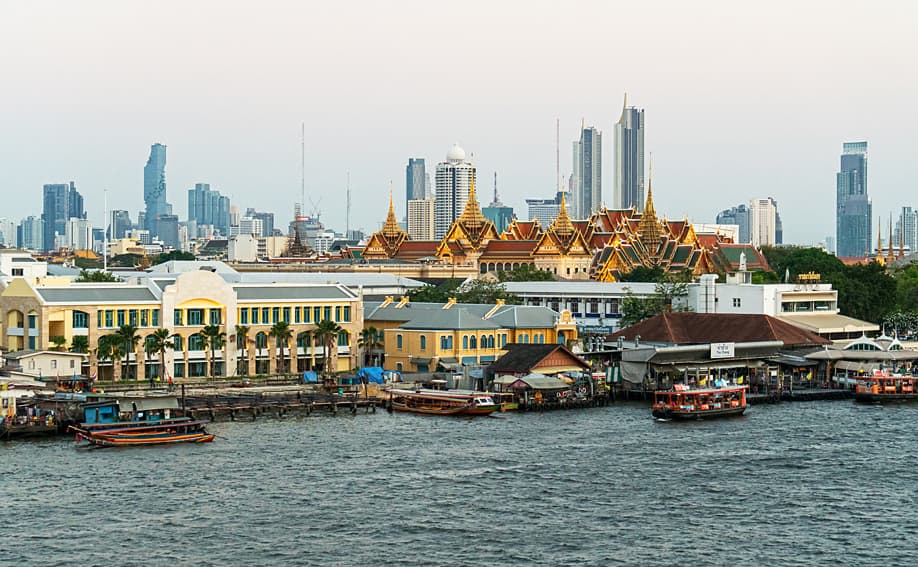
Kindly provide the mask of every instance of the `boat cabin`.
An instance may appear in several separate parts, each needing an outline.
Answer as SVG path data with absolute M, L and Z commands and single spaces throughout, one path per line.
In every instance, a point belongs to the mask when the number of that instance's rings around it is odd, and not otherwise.
M 172 410 L 177 410 L 179 406 L 177 398 L 166 395 L 166 397 L 128 398 L 112 398 L 83 405 L 84 413 L 84 424 L 108 424 L 122 422 L 133 422 L 158 421 L 172 418 Z
M 888 395 L 901 394 L 914 394 L 917 377 L 910 375 L 904 375 L 892 374 L 887 371 L 881 370 L 875 370 L 873 375 L 858 377 L 856 381 L 855 393 L 875 394 L 880 395 L 884 394 Z
M 732 388 L 698 389 L 689 389 L 685 384 L 675 384 L 673 390 L 659 391 L 655 392 L 654 407 L 665 408 L 690 412 L 717 410 L 746 407 L 746 387 Z

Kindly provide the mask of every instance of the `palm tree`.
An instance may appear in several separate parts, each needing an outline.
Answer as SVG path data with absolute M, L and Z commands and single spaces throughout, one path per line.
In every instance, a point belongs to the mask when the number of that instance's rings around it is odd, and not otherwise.
M 156 330 L 153 334 L 149 335 L 148 339 L 145 344 L 145 350 L 148 355 L 159 354 L 160 368 L 160 378 L 165 379 L 166 373 L 165 350 L 174 348 L 174 340 L 167 329 L 161 328 Z
M 119 365 L 123 355 L 123 348 L 119 338 L 114 334 L 100 336 L 98 342 L 96 351 L 98 360 L 111 360 L 113 367 L 112 372 L 114 381 L 118 380 L 120 376 L 115 377 L 115 364 L 117 360 Z
M 123 367 L 129 365 L 129 357 L 131 353 L 136 351 L 136 347 L 141 338 L 137 333 L 137 327 L 128 324 L 120 326 L 114 334 L 122 346 L 124 361 Z
M 71 341 L 70 352 L 77 353 L 86 353 L 89 349 L 89 344 L 88 337 L 84 335 L 75 335 Z
M 323 320 L 317 324 L 313 333 L 316 341 L 323 346 L 324 356 L 324 373 L 328 377 L 330 369 L 330 362 L 332 350 L 337 348 L 337 338 L 342 329 L 338 324 L 330 320 Z
M 53 350 L 58 351 L 64 351 L 64 345 L 66 345 L 67 341 L 66 337 L 62 336 L 50 336 L 50 342 L 54 344 Z
M 315 362 L 315 351 L 313 348 L 311 356 L 308 349 L 312 348 L 312 342 L 314 333 L 310 330 L 306 330 L 299 334 L 297 340 L 302 339 L 303 346 L 304 358 L 308 355 L 310 355 L 311 359 L 310 370 L 314 370 Z
M 237 324 L 235 327 L 235 331 L 237 339 L 237 348 L 241 348 L 242 352 L 242 357 L 245 361 L 245 366 L 246 370 L 244 374 L 248 375 L 248 364 L 249 344 L 251 340 L 249 336 L 250 331 L 250 327 Z M 237 362 L 237 375 L 239 372 L 239 365 Z
M 379 330 L 372 326 L 362 330 L 358 339 L 358 347 L 362 349 L 364 356 L 363 356 L 365 366 L 370 361 L 375 361 L 375 353 L 371 352 L 377 349 L 382 348 L 383 344 L 381 339 L 382 335 Z
M 201 332 L 202 341 L 209 352 L 209 374 L 214 377 L 214 370 L 215 350 L 224 346 L 226 337 L 226 333 L 220 329 L 219 325 L 210 324 L 204 327 Z
M 280 343 L 280 367 L 284 366 L 285 352 L 285 348 L 289 347 L 289 342 L 293 335 L 293 331 L 289 328 L 289 323 L 285 321 L 279 321 L 274 324 L 269 332 L 269 336 L 275 338 L 275 343 Z M 287 372 L 290 373 L 290 365 L 288 360 L 287 367 Z

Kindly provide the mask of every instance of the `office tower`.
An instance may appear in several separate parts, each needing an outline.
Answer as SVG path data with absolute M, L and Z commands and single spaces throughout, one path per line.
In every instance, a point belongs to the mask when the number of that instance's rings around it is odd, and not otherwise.
M 261 220 L 262 232 L 261 236 L 266 237 L 274 235 L 274 213 L 268 212 L 258 212 L 253 208 L 249 207 L 246 212 L 246 216 Z
M 210 190 L 210 184 L 202 183 L 197 183 L 194 188 L 188 190 L 188 221 L 195 221 L 198 225 L 211 224 L 224 236 L 229 235 L 230 217 L 230 202 L 229 198 L 221 195 L 219 191 Z
M 409 158 L 406 168 L 406 212 L 407 210 L 407 203 L 412 200 L 420 200 L 430 198 L 427 193 L 428 177 L 426 173 L 425 158 Z
M 572 201 L 574 218 L 587 218 L 602 205 L 602 135 L 595 127 L 582 128 L 580 139 L 573 143 L 573 190 Z
M 774 246 L 776 243 L 776 220 L 777 204 L 771 197 L 754 199 L 749 203 L 750 236 L 751 242 L 755 247 L 768 246 Z
M 738 239 L 737 243 L 750 243 L 750 225 L 749 210 L 745 204 L 740 205 L 724 210 L 717 214 L 716 219 L 716 224 L 729 225 L 738 225 Z
M 263 225 L 261 219 L 256 217 L 246 216 L 239 220 L 238 228 L 235 232 L 235 234 L 249 234 L 258 237 L 263 237 Z
M 108 238 L 113 240 L 124 238 L 127 232 L 133 227 L 129 212 L 125 210 L 111 210 L 108 229 Z
M 835 237 L 833 236 L 827 236 L 825 240 L 826 251 L 831 254 L 836 254 Z
M 0 246 L 4 247 L 13 248 L 18 245 L 17 232 L 17 225 L 14 221 L 4 218 L 0 218 Z
M 614 155 L 614 207 L 625 209 L 634 207 L 638 212 L 642 211 L 645 199 L 644 194 L 644 137 L 645 123 L 644 110 L 627 106 L 627 95 L 625 95 L 621 117 L 615 126 Z
M 774 203 L 776 208 L 775 217 L 775 245 L 783 245 L 783 226 L 780 214 L 777 210 L 777 203 L 775 200 Z
M 64 247 L 74 250 L 91 250 L 93 242 L 92 233 L 92 224 L 86 219 L 72 217 L 67 220 L 65 225 L 64 240 Z
M 543 228 L 548 227 L 556 218 L 560 211 L 563 192 L 558 192 L 553 199 L 526 199 L 528 211 L 528 220 L 538 220 Z
M 509 225 L 513 218 L 514 213 L 513 208 L 503 204 L 498 195 L 497 182 L 497 174 L 495 171 L 494 178 L 494 190 L 493 199 L 489 206 L 481 208 L 483 215 L 494 224 L 498 233 L 502 233 Z
M 407 222 L 407 232 L 411 240 L 433 240 L 435 232 L 434 229 L 434 215 L 435 205 L 433 199 L 414 199 L 408 201 Z
M 455 143 L 447 155 L 445 161 L 438 164 L 436 170 L 436 187 L 434 221 L 434 239 L 440 239 L 444 237 L 453 223 L 461 214 L 468 200 L 471 186 L 475 181 L 476 171 L 474 165 L 466 161 L 466 152 Z
M 177 215 L 168 214 L 166 215 L 160 215 L 157 222 L 158 236 L 165 246 L 177 250 L 181 250 L 181 241 L 179 237 L 179 223 Z
M 153 235 L 157 235 L 155 224 L 160 215 L 172 214 L 172 207 L 167 203 L 165 170 L 166 162 L 166 146 L 155 142 L 151 147 L 150 155 L 144 168 L 144 201 L 145 205 L 144 216 L 144 224 L 140 227 L 150 231 Z
M 34 216 L 29 216 L 22 220 L 20 225 L 18 246 L 24 249 L 34 251 L 44 251 L 44 222 L 42 218 Z
M 837 257 L 862 257 L 869 256 L 872 248 L 872 204 L 867 192 L 866 176 L 867 172 L 867 141 L 844 143 L 840 163 L 840 170 L 837 175 L 836 198 L 836 237 Z
M 893 246 L 897 249 L 901 246 L 906 251 L 913 254 L 918 248 L 918 211 L 913 210 L 913 208 L 908 206 L 903 206 L 896 223 Z
M 44 229 L 43 244 L 46 250 L 55 250 L 55 237 L 60 237 L 65 241 L 64 237 L 66 232 L 68 218 L 85 218 L 83 207 L 83 198 L 75 188 L 75 184 L 71 180 L 70 184 L 46 184 L 43 188 L 43 208 L 42 219 L 44 223 Z

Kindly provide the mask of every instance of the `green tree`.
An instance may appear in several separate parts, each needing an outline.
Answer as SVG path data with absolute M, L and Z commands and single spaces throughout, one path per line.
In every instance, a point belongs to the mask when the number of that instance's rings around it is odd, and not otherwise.
M 219 325 L 211 324 L 203 327 L 201 333 L 202 341 L 205 347 L 208 351 L 208 375 L 215 377 L 214 367 L 215 359 L 215 353 L 216 349 L 221 348 L 225 345 L 226 333 L 222 331 Z
M 905 311 L 914 311 L 918 310 L 918 264 L 910 264 L 902 268 L 895 270 L 891 273 L 896 283 L 896 300 L 898 309 Z
M 112 257 L 109 261 L 109 265 L 115 267 L 120 267 L 133 268 L 143 264 L 144 260 L 144 256 L 137 254 L 120 254 Z
M 53 336 L 48 340 L 54 345 L 52 350 L 57 351 L 63 351 L 65 350 L 64 346 L 68 343 L 66 337 L 62 336 Z
M 648 268 L 647 267 L 640 266 L 621 276 L 619 281 L 626 282 L 657 282 L 662 280 L 666 273 L 661 267 L 656 266 Z
M 90 271 L 86 269 L 82 269 L 78 277 L 74 281 L 79 283 L 88 282 L 119 282 L 120 280 L 114 275 L 108 272 L 98 270 Z
M 383 347 L 382 339 L 383 335 L 379 330 L 372 326 L 361 330 L 358 340 L 358 347 L 363 351 L 363 359 L 364 365 L 375 365 L 376 355 L 374 351 Z
M 115 365 L 123 366 L 122 359 L 124 355 L 124 349 L 119 337 L 115 334 L 109 334 L 99 337 L 96 350 L 96 355 L 99 361 L 104 361 L 108 360 L 112 362 L 113 370 L 113 379 L 117 381 L 120 377 L 120 372 L 124 368 L 119 368 L 117 373 Z
M 125 370 L 123 378 L 128 378 L 130 373 L 129 362 L 130 354 L 136 352 L 136 347 L 141 338 L 137 333 L 137 327 L 129 324 L 120 326 L 114 334 L 122 346 L 124 361 L 121 367 Z M 136 369 L 134 375 L 136 378 Z
M 284 367 L 287 373 L 290 373 L 290 363 L 286 356 L 286 349 L 289 349 L 289 342 L 293 335 L 293 331 L 290 327 L 288 322 L 284 321 L 279 321 L 273 325 L 268 334 L 275 339 L 275 346 L 279 345 L 280 355 L 280 367 Z
M 509 281 L 516 282 L 541 281 L 555 281 L 554 275 L 546 270 L 539 270 L 528 264 L 524 264 L 508 271 L 502 271 L 496 272 L 500 281 L 505 282 Z
M 237 364 L 237 374 L 240 374 L 239 369 L 240 365 L 245 368 L 241 375 L 248 375 L 248 366 L 249 344 L 252 339 L 250 337 L 250 327 L 238 324 L 235 327 L 237 346 L 241 353 L 241 362 Z
M 178 261 L 192 261 L 197 258 L 193 254 L 176 250 L 172 250 L 172 251 L 160 254 L 153 258 L 153 265 L 161 264 L 166 262 L 175 260 Z
M 906 340 L 912 340 L 918 333 L 918 313 L 911 311 L 903 311 L 899 310 L 889 314 L 885 317 L 881 323 L 885 332 Z
M 71 341 L 70 351 L 76 353 L 87 353 L 89 349 L 89 343 L 87 335 L 74 335 Z
M 164 379 L 167 375 L 166 366 L 166 349 L 174 349 L 174 339 L 167 329 L 161 328 L 153 332 L 148 338 L 145 344 L 145 350 L 148 355 L 159 354 L 160 371 L 159 376 Z
M 338 324 L 329 320 L 323 320 L 316 325 L 316 327 L 313 332 L 316 341 L 323 346 L 324 356 L 323 371 L 326 376 L 330 375 L 331 354 L 333 349 L 337 349 L 337 339 L 339 334 L 342 330 Z
M 451 279 L 436 285 L 428 284 L 409 291 L 407 295 L 412 302 L 421 302 L 444 303 L 451 297 L 455 297 L 458 289 L 462 282 L 459 280 Z
M 487 279 L 476 279 L 465 283 L 458 289 L 455 296 L 458 303 L 472 303 L 483 304 L 496 303 L 497 300 L 503 300 L 508 304 L 521 304 L 520 298 L 514 294 L 508 292 L 502 283 L 491 281 Z
M 851 317 L 874 322 L 882 321 L 885 316 L 895 311 L 896 305 L 896 282 L 886 271 L 885 267 L 875 262 L 846 266 L 843 272 L 831 276 L 829 280 L 838 291 L 838 300 L 839 308 L 842 313 Z
M 622 299 L 621 310 L 622 314 L 621 327 L 627 327 L 649 318 L 665 312 L 683 311 L 688 308 L 679 301 L 687 296 L 687 283 L 684 275 L 675 274 L 666 277 L 655 286 L 655 292 L 647 297 L 636 296 L 630 289 L 626 289 L 626 296 Z

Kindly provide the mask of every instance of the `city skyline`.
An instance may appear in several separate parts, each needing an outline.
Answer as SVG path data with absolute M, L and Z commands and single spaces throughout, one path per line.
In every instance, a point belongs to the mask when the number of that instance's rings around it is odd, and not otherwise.
M 207 4 L 148 13 L 123 4 L 57 5 L 55 10 L 39 10 L 31 4 L 10 5 L 0 26 L 0 44 L 9 54 L 4 106 L 18 110 L 4 117 L 4 131 L 18 133 L 0 140 L 8 166 L 0 172 L 0 187 L 9 198 L 2 216 L 20 220 L 41 210 L 41 186 L 74 180 L 85 197 L 90 221 L 101 227 L 103 190 L 109 191 L 109 208 L 137 212 L 143 208 L 141 167 L 152 142 L 169 145 L 168 197 L 182 220 L 187 216 L 180 192 L 200 182 L 209 183 L 242 207 L 256 206 L 287 218 L 300 195 L 300 123 L 306 122 L 306 196 L 319 204 L 324 225 L 345 226 L 341 197 L 350 170 L 354 205 L 349 226 L 375 230 L 386 203 L 388 182 L 402 178 L 407 157 L 423 157 L 434 164 L 453 140 L 475 150 L 474 161 L 482 177 L 501 171 L 503 201 L 522 212 L 525 199 L 555 193 L 554 122 L 560 118 L 562 139 L 575 139 L 582 119 L 608 133 L 620 115 L 622 93 L 653 114 L 653 127 L 647 131 L 646 150 L 655 154 L 655 199 L 668 216 L 711 222 L 719 208 L 760 195 L 773 195 L 782 205 L 786 242 L 815 243 L 834 232 L 834 195 L 838 145 L 845 140 L 867 139 L 871 146 L 871 196 L 878 216 L 898 211 L 912 185 L 909 167 L 918 120 L 910 105 L 918 92 L 915 79 L 902 73 L 918 43 L 907 28 L 916 8 L 881 6 L 852 11 L 812 2 L 804 6 L 781 5 L 762 12 L 741 11 L 727 2 L 667 8 L 590 2 L 597 19 L 642 18 L 654 21 L 654 35 L 667 35 L 667 46 L 648 42 L 644 32 L 621 30 L 620 44 L 643 44 L 640 61 L 610 56 L 603 36 L 576 33 L 577 11 L 558 6 L 527 6 L 524 26 L 519 25 L 520 4 L 471 3 L 446 32 L 424 24 L 433 13 L 421 3 L 392 7 L 368 6 L 355 16 L 344 4 L 310 16 L 318 29 L 310 35 L 294 31 L 309 8 L 288 4 L 289 15 L 271 32 L 233 6 Z M 460 41 L 465 65 L 484 88 L 457 93 L 435 86 L 439 59 Z M 473 46 L 459 40 L 468 29 L 515 29 L 518 50 L 497 49 L 499 33 L 485 34 Z M 534 62 L 564 75 L 593 77 L 588 91 L 560 89 Z M 151 39 L 163 33 L 187 35 L 207 23 L 209 39 L 164 46 Z M 863 78 L 839 91 L 836 79 L 855 65 Z M 303 60 L 302 53 L 320 52 L 333 36 L 342 48 L 335 53 Z M 423 44 L 391 41 L 403 29 L 418 30 Z M 144 21 L 144 26 L 97 26 L 103 21 Z M 407 57 L 413 60 L 411 77 L 394 72 Z M 614 63 L 615 73 L 591 74 L 596 65 Z M 790 116 L 806 125 L 787 137 Z M 238 45 L 239 33 L 260 39 L 254 45 Z M 570 155 L 562 151 L 561 171 L 571 172 Z M 611 165 L 613 144 L 606 141 L 603 162 Z M 761 159 L 768 154 L 769 175 L 761 175 Z M 896 120 L 875 120 L 875 107 Z M 557 34 L 558 41 L 542 46 L 545 34 Z M 403 198 L 397 194 L 397 214 L 404 217 Z M 506 62 L 525 53 L 510 73 Z M 859 50 L 850 50 L 850 37 L 859 37 Z M 45 29 L 41 41 L 26 30 Z M 72 85 L 63 98 L 55 86 Z M 330 89 L 309 89 L 314 84 L 336 85 Z

